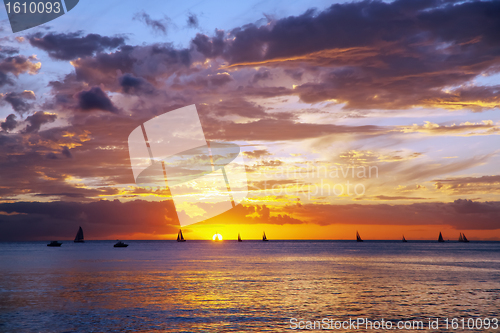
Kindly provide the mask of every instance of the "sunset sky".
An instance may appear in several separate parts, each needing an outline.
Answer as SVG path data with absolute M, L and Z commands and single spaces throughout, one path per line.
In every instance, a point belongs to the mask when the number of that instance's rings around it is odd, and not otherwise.
M 5 10 L 0 10 L 0 240 L 27 240 L 72 239 L 81 224 L 87 239 L 175 239 L 178 229 L 174 204 L 165 188 L 136 186 L 130 164 L 127 140 L 131 131 L 144 122 L 168 111 L 195 104 L 207 140 L 237 143 L 242 149 L 250 193 L 242 204 L 212 219 L 183 228 L 186 239 L 211 239 L 217 230 L 225 239 L 258 239 L 264 230 L 269 239 L 354 239 L 357 229 L 364 239 L 436 239 L 441 230 L 445 239 L 457 240 L 461 231 L 471 240 L 500 240 L 500 1 L 451 1 L 425 0 L 341 2 L 321 1 L 88 1 L 83 0 L 68 14 L 41 26 L 13 34 Z

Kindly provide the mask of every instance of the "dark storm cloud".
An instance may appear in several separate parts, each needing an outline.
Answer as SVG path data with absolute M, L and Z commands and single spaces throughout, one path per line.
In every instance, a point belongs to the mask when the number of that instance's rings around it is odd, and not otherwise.
M 39 131 L 41 126 L 44 124 L 53 122 L 57 119 L 57 115 L 56 114 L 52 114 L 46 113 L 42 111 L 38 111 L 31 115 L 26 118 L 26 121 L 28 124 L 25 130 L 26 133 L 30 133 L 34 132 Z
M 16 116 L 15 114 L 11 114 L 7 116 L 4 122 L 1 122 L 0 127 L 1 125 L 2 130 L 6 132 L 13 130 L 17 125 L 18 123 L 16 120 Z
M 0 240 L 20 240 L 57 238 L 72 239 L 80 224 L 85 230 L 87 239 L 118 237 L 118 235 L 145 234 L 175 234 L 178 229 L 175 210 L 171 201 L 161 202 L 150 202 L 139 200 L 122 203 L 116 200 L 114 201 L 99 201 L 87 203 L 53 201 L 55 202 L 28 202 L 6 203 L 0 204 L 0 219 Z
M 61 60 L 72 60 L 80 57 L 89 56 L 102 51 L 116 48 L 123 45 L 126 40 L 122 37 L 112 37 L 102 36 L 98 34 L 89 34 L 83 37 L 81 32 L 76 32 L 67 34 L 61 33 L 57 34 L 51 33 L 44 35 L 38 33 L 29 37 L 28 39 L 31 45 L 41 49 L 47 51 L 51 58 Z
M 144 12 L 142 12 L 134 15 L 134 20 L 138 20 L 144 23 L 151 28 L 154 32 L 161 33 L 165 35 L 167 34 L 167 27 L 170 21 L 170 19 L 166 16 L 162 19 L 158 20 L 152 19 L 150 15 Z
M 199 26 L 199 21 L 196 15 L 194 14 L 189 14 L 187 19 L 187 23 L 188 27 L 194 28 L 198 28 Z
M 33 107 L 32 103 L 27 102 L 27 100 L 35 100 L 35 94 L 31 91 L 25 91 L 21 93 L 10 92 L 5 94 L 3 98 L 6 102 L 10 104 L 14 110 L 16 112 L 21 115 L 29 111 Z
M 118 111 L 109 98 L 102 90 L 100 87 L 93 87 L 87 91 L 82 91 L 77 94 L 79 108 L 84 111 L 97 110 L 116 112 Z

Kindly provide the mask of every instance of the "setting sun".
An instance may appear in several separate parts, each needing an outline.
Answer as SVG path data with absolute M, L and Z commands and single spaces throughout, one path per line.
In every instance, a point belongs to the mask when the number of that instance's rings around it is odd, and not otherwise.
M 221 241 L 223 239 L 221 234 L 216 233 L 216 234 L 213 235 L 212 239 L 215 241 Z

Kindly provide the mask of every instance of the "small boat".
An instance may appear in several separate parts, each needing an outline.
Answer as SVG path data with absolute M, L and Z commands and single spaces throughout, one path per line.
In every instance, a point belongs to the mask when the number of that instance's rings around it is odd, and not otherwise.
M 262 242 L 263 241 L 268 241 L 267 237 L 266 236 L 265 232 L 263 232 Z
M 185 242 L 186 240 L 184 238 L 181 230 L 179 230 L 177 238 L 177 242 Z
M 404 236 L 403 234 L 402 242 L 407 242 L 407 241 Z
M 118 241 L 115 245 L 114 243 L 114 247 L 126 247 L 129 245 L 122 242 L 123 241 Z
M 238 242 L 242 242 L 242 240 L 239 232 L 238 234 Z
M 466 238 L 465 234 L 460 233 L 460 235 L 458 241 L 461 242 L 468 242 L 470 241 Z
M 82 226 L 80 226 L 78 231 L 75 237 L 74 242 L 77 243 L 84 243 L 84 238 L 83 231 L 81 227 Z
M 56 241 L 52 241 L 48 244 L 47 245 L 47 246 L 52 247 L 59 247 L 63 244 L 60 242 Z
M 359 242 L 363 242 L 363 241 L 360 236 L 357 230 L 356 232 L 356 241 Z
M 442 236 L 442 234 L 440 231 L 439 235 L 438 242 L 445 242 Z

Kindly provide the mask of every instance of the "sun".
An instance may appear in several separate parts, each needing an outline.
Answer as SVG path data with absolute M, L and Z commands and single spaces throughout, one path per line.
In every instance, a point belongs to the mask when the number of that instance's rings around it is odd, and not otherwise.
M 215 241 L 221 241 L 223 238 L 221 234 L 215 233 L 217 234 L 214 234 L 212 238 L 214 242 Z

